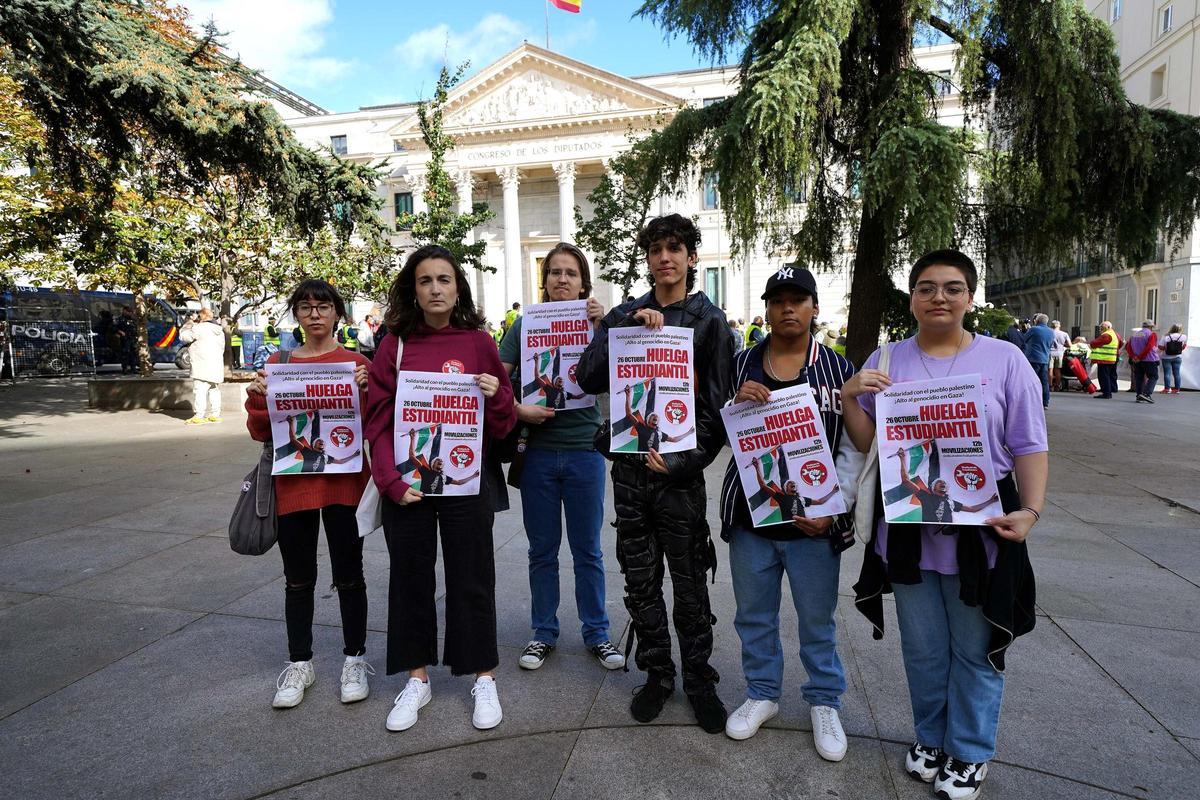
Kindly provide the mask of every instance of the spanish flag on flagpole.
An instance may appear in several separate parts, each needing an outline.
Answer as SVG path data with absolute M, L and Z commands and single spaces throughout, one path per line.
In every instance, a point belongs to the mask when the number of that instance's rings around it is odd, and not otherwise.
M 548 0 L 552 5 L 558 9 L 572 13 L 580 13 L 581 9 L 582 0 Z

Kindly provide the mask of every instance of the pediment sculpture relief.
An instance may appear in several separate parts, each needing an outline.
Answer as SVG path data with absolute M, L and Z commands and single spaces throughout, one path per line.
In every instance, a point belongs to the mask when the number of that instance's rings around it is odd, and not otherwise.
M 629 106 L 614 97 L 600 94 L 538 72 L 527 72 L 488 94 L 450 118 L 450 125 L 469 126 L 517 120 L 573 116 L 626 110 Z

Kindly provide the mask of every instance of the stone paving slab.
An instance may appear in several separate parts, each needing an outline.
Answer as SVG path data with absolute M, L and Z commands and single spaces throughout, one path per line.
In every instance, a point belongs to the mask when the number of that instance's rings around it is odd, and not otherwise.
M 154 553 L 182 544 L 193 537 L 178 534 L 154 533 L 95 527 L 77 527 L 5 547 L 0 562 L 0 588 L 26 592 L 49 592 L 73 584 Z

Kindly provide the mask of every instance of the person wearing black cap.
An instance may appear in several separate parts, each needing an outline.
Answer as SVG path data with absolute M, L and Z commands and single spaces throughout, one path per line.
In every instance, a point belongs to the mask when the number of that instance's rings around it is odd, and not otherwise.
M 800 656 L 809 678 L 800 691 L 810 706 L 814 745 L 822 759 L 841 761 L 848 745 L 838 714 L 847 682 L 837 653 L 834 613 L 836 607 L 841 552 L 853 544 L 853 517 L 849 512 L 833 516 L 809 516 L 820 509 L 789 503 L 788 522 L 754 528 L 735 461 L 731 458 L 724 478 L 721 499 L 722 538 L 730 544 L 729 562 L 736 603 L 735 627 L 742 643 L 742 663 L 747 685 L 747 700 L 727 719 L 726 734 L 733 739 L 751 738 L 762 724 L 776 715 L 782 690 L 783 658 L 779 632 L 781 582 L 786 573 L 799 622 Z M 761 343 L 734 357 L 735 402 L 768 400 L 771 392 L 804 383 L 810 385 L 820 409 L 830 451 L 835 455 L 836 486 L 854 491 L 864 459 L 843 432 L 841 387 L 856 371 L 849 361 L 815 339 L 818 292 L 813 274 L 797 265 L 787 263 L 769 277 L 763 296 L 770 333 Z M 846 506 L 853 506 L 853 497 L 847 497 Z

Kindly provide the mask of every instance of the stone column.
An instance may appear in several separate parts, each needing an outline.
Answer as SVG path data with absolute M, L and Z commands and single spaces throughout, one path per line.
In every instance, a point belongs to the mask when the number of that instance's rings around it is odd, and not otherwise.
M 413 214 L 419 214 L 428 211 L 428 206 L 424 195 L 428 186 L 426 172 L 408 174 L 407 183 L 412 194 L 413 204 Z
M 473 193 L 476 186 L 476 182 L 470 170 L 462 169 L 453 174 L 453 179 L 456 185 L 458 200 L 458 205 L 457 209 L 459 214 L 470 214 L 473 207 Z M 481 308 L 485 308 L 485 297 L 484 270 L 476 269 L 473 276 L 472 288 L 476 305 Z M 472 229 L 465 234 L 464 243 L 468 245 L 476 243 L 475 231 Z M 494 314 L 495 309 L 485 309 L 489 313 Z
M 518 201 L 518 190 L 521 174 L 516 166 L 497 168 L 503 188 L 504 249 L 505 253 L 505 288 L 504 309 L 507 310 L 513 302 L 523 302 L 524 269 L 521 248 L 521 234 Z
M 560 240 L 565 242 L 574 243 L 575 232 L 574 201 L 574 193 L 576 170 L 576 164 L 572 162 L 556 162 L 552 165 L 556 175 L 559 189 L 559 206 Z

